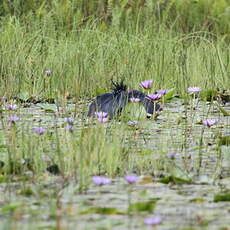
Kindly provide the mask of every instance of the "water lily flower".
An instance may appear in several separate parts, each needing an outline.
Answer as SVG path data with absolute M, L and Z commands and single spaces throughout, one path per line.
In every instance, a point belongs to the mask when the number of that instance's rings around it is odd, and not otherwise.
M 74 119 L 70 117 L 66 117 L 65 119 L 64 117 L 64 122 L 65 122 L 71 125 L 74 123 Z
M 100 123 L 107 123 L 109 120 L 109 118 L 107 117 L 99 117 L 98 120 Z
M 100 111 L 101 112 L 95 112 L 95 114 L 97 118 L 100 123 L 104 123 L 108 122 L 109 118 L 108 117 L 108 113 Z
M 111 179 L 107 177 L 101 176 L 93 176 L 92 179 L 93 183 L 97 185 L 105 185 L 111 183 Z
M 140 102 L 140 98 L 135 98 L 133 97 L 129 99 L 131 103 L 132 102 Z
M 47 130 L 41 127 L 35 127 L 37 128 L 33 128 L 32 130 L 37 133 L 41 135 L 42 134 Z
M 65 128 L 65 130 L 72 132 L 74 131 L 74 126 L 70 125 L 67 125 Z
M 192 94 L 197 93 L 198 93 L 202 90 L 201 89 L 200 87 L 190 87 L 187 89 L 188 93 Z
M 141 82 L 140 81 L 140 85 L 145 89 L 150 89 L 152 87 L 153 81 L 154 80 L 145 80 Z
M 164 89 L 163 89 L 156 90 L 157 93 L 161 95 L 164 95 L 168 93 L 169 91 Z
M 10 116 L 9 118 L 8 116 L 8 121 L 11 122 L 15 122 L 19 120 L 20 120 L 20 118 L 16 116 Z
M 159 216 L 152 216 L 154 217 L 149 217 L 144 220 L 144 223 L 147 225 L 157 225 L 161 223 L 162 221 L 161 217 Z
M 49 76 L 53 74 L 53 71 L 51 70 L 45 70 L 44 73 L 46 76 Z
M 96 117 L 99 118 L 106 118 L 108 115 L 108 113 L 100 111 L 101 112 L 95 112 Z
M 174 159 L 177 154 L 176 152 L 171 152 L 167 154 L 168 158 L 173 159 Z
M 15 104 L 9 104 L 4 106 L 9 110 L 16 110 L 17 109 L 17 105 Z
M 133 184 L 137 182 L 138 178 L 136 175 L 127 175 L 126 177 L 125 175 L 125 179 L 129 184 Z
M 136 121 L 129 121 L 128 120 L 127 125 L 131 126 L 135 126 L 139 123 Z
M 147 97 L 149 99 L 155 101 L 155 100 L 159 100 L 162 96 L 161 94 L 148 94 Z
M 216 124 L 216 122 L 217 124 L 219 120 L 217 119 L 207 119 L 209 120 L 205 120 L 203 121 L 203 125 L 204 125 L 208 127 L 210 127 Z

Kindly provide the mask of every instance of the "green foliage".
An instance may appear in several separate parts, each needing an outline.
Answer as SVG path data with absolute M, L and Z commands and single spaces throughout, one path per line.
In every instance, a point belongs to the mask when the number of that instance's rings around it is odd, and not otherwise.
M 214 198 L 214 202 L 215 202 L 230 201 L 230 192 L 226 193 L 224 193 L 216 194 Z
M 151 213 L 153 212 L 156 205 L 157 199 L 152 199 L 152 200 L 144 202 L 139 202 L 133 203 L 129 205 L 128 210 L 129 214 L 131 212 L 146 212 Z

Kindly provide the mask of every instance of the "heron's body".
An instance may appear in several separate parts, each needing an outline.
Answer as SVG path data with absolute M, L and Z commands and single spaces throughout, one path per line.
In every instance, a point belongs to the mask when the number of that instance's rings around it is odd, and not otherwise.
M 130 103 L 130 98 L 135 98 L 139 99 L 139 103 L 141 103 L 144 107 L 148 116 L 149 116 L 161 110 L 161 108 L 159 104 L 152 101 L 148 98 L 146 94 L 140 91 L 136 90 L 127 90 L 127 88 L 122 82 L 120 83 L 113 83 L 114 87 L 113 91 L 111 92 L 105 93 L 98 96 L 97 96 L 95 100 L 90 104 L 88 112 L 88 116 L 92 117 L 95 116 L 96 111 L 97 112 L 103 112 L 107 113 L 110 119 L 112 119 L 120 115 L 120 114 L 127 104 Z

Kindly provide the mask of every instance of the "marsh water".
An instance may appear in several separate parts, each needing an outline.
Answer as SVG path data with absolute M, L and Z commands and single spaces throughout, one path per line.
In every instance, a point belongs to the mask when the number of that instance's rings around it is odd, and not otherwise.
M 135 122 L 129 122 L 127 126 L 125 146 L 128 150 L 132 164 L 127 173 L 135 173 L 138 177 L 138 182 L 129 186 L 121 175 L 113 176 L 110 184 L 99 186 L 89 183 L 86 189 L 80 192 L 78 182 L 71 176 L 67 178 L 60 175 L 54 175 L 46 171 L 38 176 L 32 176 L 28 174 L 29 180 L 23 178 L 19 180 L 17 175 L 10 176 L 11 181 L 0 180 L 0 229 L 88 229 L 115 229 L 119 230 L 126 229 L 215 229 L 230 229 L 230 206 L 229 200 L 225 201 L 216 199 L 216 195 L 230 193 L 230 148 L 229 143 L 221 142 L 221 138 L 230 136 L 230 116 L 225 116 L 213 103 L 199 102 L 194 109 L 178 99 L 164 105 L 164 109 L 155 120 L 141 119 Z M 35 123 L 52 128 L 53 124 L 54 113 L 47 112 L 39 106 L 31 105 L 26 108 L 21 107 L 19 114 L 26 122 Z M 155 226 L 144 225 L 144 219 L 151 216 L 161 216 L 161 223 Z M 201 122 L 208 118 L 218 118 L 218 123 L 212 127 L 205 127 Z M 86 123 L 82 119 L 82 115 L 76 117 L 75 132 L 79 132 Z M 63 117 L 57 118 L 58 129 L 62 129 Z M 75 105 L 70 104 L 67 109 L 71 114 L 75 109 Z M 230 103 L 223 105 L 225 111 L 230 112 Z M 111 122 L 118 125 L 126 122 L 121 120 Z M 87 107 L 78 106 L 80 112 Z M 167 154 L 173 152 L 175 156 L 171 158 Z M 6 159 L 5 153 L 1 153 L 2 159 Z M 102 125 L 110 127 L 110 122 Z M 3 113 L 3 117 L 7 115 Z

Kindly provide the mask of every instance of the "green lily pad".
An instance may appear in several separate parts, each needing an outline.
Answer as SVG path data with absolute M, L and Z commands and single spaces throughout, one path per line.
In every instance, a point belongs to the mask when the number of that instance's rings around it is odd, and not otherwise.
M 164 99 L 167 100 L 167 101 L 172 99 L 175 93 L 175 90 L 174 89 L 170 89 L 167 94 L 164 95 Z
M 47 112 L 56 112 L 57 110 L 57 106 L 54 104 L 44 104 L 41 103 L 37 104 L 37 106 L 43 109 Z
M 230 116 L 230 113 L 223 108 L 222 106 L 217 103 L 215 103 L 215 104 L 223 115 L 226 116 Z
M 28 101 L 30 98 L 30 96 L 28 92 L 22 92 L 18 94 L 17 98 L 24 102 Z
M 219 146 L 224 145 L 229 146 L 230 144 L 230 136 L 224 136 L 219 138 L 219 143 L 218 141 Z
M 226 193 L 220 193 L 215 195 L 214 198 L 214 202 L 215 202 L 230 201 L 230 192 Z
M 151 199 L 150 201 L 144 202 L 138 202 L 130 204 L 128 208 L 128 212 L 145 212 L 152 213 L 155 208 L 156 204 L 156 203 L 158 199 Z
M 171 175 L 160 179 L 159 182 L 166 184 L 170 183 L 181 184 L 187 183 L 191 183 L 192 181 L 191 177 L 185 172 L 181 169 L 177 167 L 176 167 L 172 169 L 171 168 L 170 173 Z
M 92 207 L 90 208 L 80 212 L 80 214 L 95 214 L 110 215 L 124 215 L 125 213 L 120 211 L 115 208 L 111 207 Z

